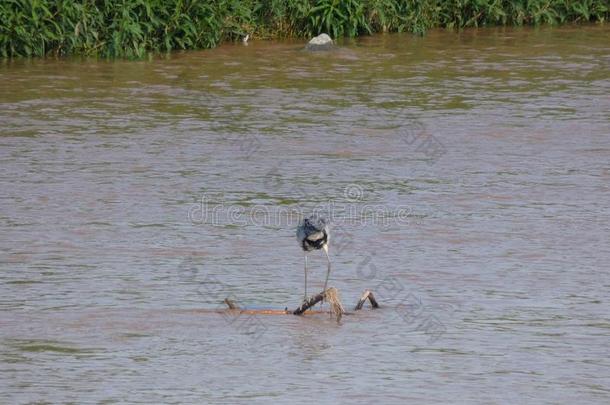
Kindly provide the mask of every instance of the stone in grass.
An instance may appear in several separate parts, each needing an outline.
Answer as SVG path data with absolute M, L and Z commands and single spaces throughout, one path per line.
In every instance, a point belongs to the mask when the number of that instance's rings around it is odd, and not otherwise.
M 327 34 L 323 33 L 315 37 L 310 40 L 305 49 L 311 51 L 321 51 L 330 50 L 334 48 L 334 42 Z

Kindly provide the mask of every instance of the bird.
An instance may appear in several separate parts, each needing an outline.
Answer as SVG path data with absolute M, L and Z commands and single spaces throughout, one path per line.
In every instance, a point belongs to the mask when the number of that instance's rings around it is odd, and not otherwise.
M 323 291 L 326 291 L 328 281 L 331 270 L 331 263 L 328 251 L 330 235 L 329 228 L 325 219 L 316 215 L 312 215 L 302 219 L 297 226 L 296 235 L 297 240 L 304 253 L 304 274 L 305 276 L 304 301 L 308 299 L 307 292 L 307 256 L 310 251 L 323 249 L 325 252 L 328 264 L 326 277 Z

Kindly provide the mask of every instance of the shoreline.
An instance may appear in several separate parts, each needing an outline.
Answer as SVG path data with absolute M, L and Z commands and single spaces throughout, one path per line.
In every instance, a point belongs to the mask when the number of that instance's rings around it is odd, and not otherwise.
M 4 58 L 0 56 L 0 66 L 20 62 L 33 61 L 62 61 L 67 62 L 84 61 L 110 62 L 117 61 L 150 61 L 170 59 L 187 55 L 194 52 L 225 51 L 247 47 L 257 49 L 264 47 L 283 49 L 287 47 L 302 48 L 304 51 L 307 44 L 307 38 L 292 37 L 288 38 L 257 38 L 250 41 L 245 45 L 239 41 L 225 41 L 212 48 L 182 49 L 176 49 L 165 52 L 149 51 L 141 57 L 135 58 L 103 56 L 99 54 L 90 55 L 86 54 L 53 55 L 37 56 L 21 56 Z M 397 32 L 375 33 L 352 38 L 346 37 L 335 40 L 338 50 L 355 45 L 373 43 L 383 38 L 401 37 L 405 40 L 413 40 L 418 41 L 436 37 L 445 33 L 454 33 L 456 37 L 467 35 L 474 37 L 481 35 L 496 35 L 500 33 L 520 33 L 530 30 L 532 34 L 539 31 L 555 32 L 560 31 L 567 33 L 577 33 L 583 30 L 604 29 L 609 25 L 600 23 L 567 23 L 560 25 L 523 26 L 501 26 L 471 27 L 460 29 L 434 28 L 428 31 L 424 37 L 405 32 Z
M 610 16 L 610 7 L 605 0 L 566 2 L 533 1 L 523 5 L 518 0 L 497 5 L 495 1 L 484 2 L 471 0 L 457 6 L 447 3 L 388 0 L 383 2 L 360 0 L 335 3 L 323 0 L 301 0 L 294 2 L 193 3 L 171 0 L 164 2 L 113 1 L 58 4 L 50 0 L 42 0 L 26 7 L 16 3 L 0 4 L 0 59 L 23 57 L 62 56 L 94 56 L 108 58 L 144 58 L 151 54 L 161 54 L 179 50 L 210 49 L 229 42 L 240 42 L 247 37 L 252 41 L 290 39 L 309 39 L 321 33 L 328 33 L 332 39 L 351 38 L 380 33 L 404 32 L 422 36 L 432 29 L 461 29 L 484 27 L 552 26 L 593 23 L 602 25 Z

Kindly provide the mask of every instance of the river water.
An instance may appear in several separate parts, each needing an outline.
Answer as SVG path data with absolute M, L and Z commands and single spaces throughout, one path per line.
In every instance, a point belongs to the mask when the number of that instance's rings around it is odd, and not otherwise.
M 318 403 L 608 403 L 610 399 L 610 247 L 610 25 L 532 29 L 484 29 L 455 32 L 433 31 L 424 37 L 405 35 L 372 36 L 344 42 L 335 52 L 307 53 L 300 42 L 254 42 L 137 61 L 104 61 L 81 59 L 3 61 L 0 65 L 0 263 L 0 403 L 280 403 L 314 401 Z M 223 311 L 226 296 L 248 308 L 296 308 L 303 296 L 303 256 L 293 235 L 299 215 L 318 210 L 331 220 L 331 282 L 350 311 L 364 289 L 372 289 L 382 307 L 346 315 L 338 324 L 325 313 L 300 317 Z M 325 255 L 316 251 L 309 256 L 309 292 L 321 289 L 326 271 Z

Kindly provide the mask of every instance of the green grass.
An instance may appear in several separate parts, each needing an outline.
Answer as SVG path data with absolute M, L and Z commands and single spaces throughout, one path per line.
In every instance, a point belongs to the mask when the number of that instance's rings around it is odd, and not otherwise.
M 0 57 L 62 55 L 96 55 L 110 57 L 142 57 L 151 52 L 165 52 L 177 49 L 211 48 L 224 41 L 234 41 L 248 33 L 257 38 L 306 37 L 325 32 L 335 38 L 345 36 L 350 37 L 377 32 L 409 32 L 421 34 L 434 27 L 458 28 L 497 25 L 522 25 L 559 24 L 571 22 L 605 22 L 609 16 L 610 0 L 419 0 L 244 0 L 0 0 Z

